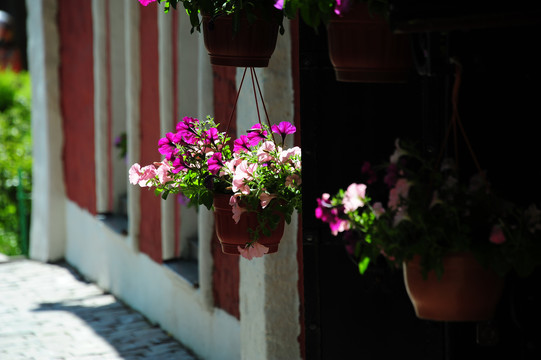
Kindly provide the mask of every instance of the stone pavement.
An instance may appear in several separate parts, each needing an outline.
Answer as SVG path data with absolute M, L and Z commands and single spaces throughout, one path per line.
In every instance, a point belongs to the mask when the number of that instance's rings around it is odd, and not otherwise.
M 28 359 L 43 360 L 107 360 L 120 359 L 137 360 L 141 359 L 158 360 L 197 360 L 195 356 L 160 328 L 151 324 L 139 313 L 128 307 L 113 296 L 104 292 L 94 284 L 86 282 L 79 274 L 66 264 L 49 264 L 23 259 L 4 261 L 0 257 L 0 360 L 24 360 Z

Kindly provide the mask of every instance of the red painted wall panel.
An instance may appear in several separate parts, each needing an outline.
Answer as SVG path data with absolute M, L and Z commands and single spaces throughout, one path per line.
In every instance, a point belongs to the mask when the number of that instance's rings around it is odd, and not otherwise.
M 162 160 L 157 145 L 161 136 L 159 112 L 159 87 L 158 48 L 157 7 L 155 2 L 148 6 L 140 8 L 140 53 L 141 75 L 141 91 L 139 100 L 141 144 L 140 163 L 146 165 Z M 140 234 L 139 246 L 141 251 L 145 253 L 158 263 L 162 263 L 161 226 L 161 217 L 160 198 L 154 195 L 154 192 L 141 189 L 140 205 L 141 209 Z
M 64 143 L 63 154 L 66 189 L 68 198 L 94 215 L 96 211 L 94 140 L 94 109 L 93 64 L 92 41 L 93 43 L 91 0 L 72 1 L 68 0 L 58 0 L 58 21 L 60 40 L 60 53 L 61 65 L 59 71 L 60 80 L 61 108 L 63 119 Z
M 239 268 L 239 257 L 223 254 L 215 233 L 212 240 L 212 254 L 214 263 L 213 278 L 213 293 L 216 307 L 223 309 L 232 315 L 240 319 L 239 300 L 239 283 L 240 279 Z M 213 66 L 214 92 L 214 115 L 216 122 L 220 122 L 220 131 L 226 131 L 230 116 L 235 102 L 236 94 L 236 67 Z M 228 131 L 233 138 L 236 138 L 236 116 L 233 116 Z

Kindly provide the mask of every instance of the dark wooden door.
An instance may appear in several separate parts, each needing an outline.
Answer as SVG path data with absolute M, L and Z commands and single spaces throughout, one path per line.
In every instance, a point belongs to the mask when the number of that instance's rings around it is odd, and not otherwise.
M 450 113 L 450 94 L 454 78 L 453 68 L 446 60 L 451 56 L 458 56 L 464 64 L 464 75 L 460 93 L 461 115 L 484 168 L 490 169 L 489 174 L 495 186 L 510 190 L 513 200 L 541 202 L 539 158 L 541 154 L 537 124 L 541 119 L 539 107 L 541 58 L 536 53 L 539 27 L 471 30 L 441 33 L 413 33 L 414 51 L 421 51 L 418 44 L 432 44 L 431 73 L 422 75 L 423 59 L 418 59 L 419 68 L 412 68 L 410 80 L 404 84 L 369 84 L 336 82 L 328 57 L 324 27 L 317 33 L 301 23 L 299 31 L 300 61 L 300 95 L 303 160 L 303 211 L 306 359 L 389 359 L 399 357 L 422 359 L 540 359 L 540 330 L 535 325 L 540 319 L 538 289 L 539 275 L 525 279 L 510 279 L 493 323 L 443 323 L 417 319 L 407 296 L 400 271 L 391 271 L 384 266 L 372 266 L 366 275 L 360 275 L 355 264 L 348 258 L 340 239 L 331 235 L 327 226 L 314 217 L 317 197 L 326 192 L 331 194 L 358 180 L 363 161 L 381 162 L 388 159 L 397 136 L 421 141 L 426 150 L 439 148 Z

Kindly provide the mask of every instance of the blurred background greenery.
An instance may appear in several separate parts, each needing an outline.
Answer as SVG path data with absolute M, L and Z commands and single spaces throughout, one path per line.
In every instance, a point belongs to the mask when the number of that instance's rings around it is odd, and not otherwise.
M 10 256 L 28 255 L 28 233 L 31 207 L 32 167 L 31 105 L 31 88 L 30 77 L 27 71 L 16 72 L 5 70 L 0 72 L 0 253 Z

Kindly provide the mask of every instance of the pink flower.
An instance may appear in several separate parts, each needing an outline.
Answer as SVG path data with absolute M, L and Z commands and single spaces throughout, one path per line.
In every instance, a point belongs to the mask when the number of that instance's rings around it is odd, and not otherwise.
M 390 159 L 390 163 L 393 164 L 397 164 L 400 157 L 407 154 L 407 152 L 400 147 L 399 139 L 396 139 L 395 142 L 395 152 L 391 155 Z
M 266 192 L 263 192 L 260 196 L 260 203 L 262 208 L 265 208 L 269 204 L 272 199 L 276 198 L 276 196 L 277 195 L 273 194 L 272 195 Z
M 285 185 L 286 187 L 289 186 L 293 187 L 296 185 L 301 185 L 302 181 L 301 177 L 300 176 L 296 174 L 293 174 L 286 177 Z
M 238 246 L 238 250 L 241 256 L 249 260 L 256 257 L 261 257 L 269 251 L 269 248 L 257 242 L 253 242 L 255 243 L 245 245 L 245 248 L 240 248 L 242 247 Z
M 230 197 L 229 205 L 232 207 L 232 212 L 233 214 L 232 218 L 234 219 L 235 223 L 238 223 L 243 212 L 247 211 L 246 210 L 245 208 L 240 207 L 237 196 L 234 195 Z
M 244 194 L 249 194 L 251 190 L 250 191 L 250 187 L 245 183 L 253 179 L 253 174 L 257 168 L 257 164 L 248 164 L 248 162 L 244 160 L 235 168 L 235 172 L 233 176 L 232 183 L 232 189 L 235 193 L 239 191 Z
M 140 166 L 138 163 L 132 165 L 129 171 L 129 180 L 131 184 L 135 185 L 139 185 L 141 187 L 147 187 L 147 181 L 154 178 L 156 175 L 156 169 L 153 165 L 149 165 L 142 168 Z
M 406 179 L 401 178 L 396 182 L 396 186 L 390 191 L 389 198 L 388 207 L 393 210 L 397 208 L 400 203 L 402 199 L 407 199 L 408 195 L 409 189 L 411 185 Z
M 373 212 L 377 219 L 382 215 L 385 213 L 385 209 L 383 207 L 381 202 L 376 202 L 372 207 Z
M 358 208 L 364 206 L 364 201 L 366 194 L 366 190 L 367 186 L 364 184 L 359 184 L 351 183 L 348 187 L 344 195 L 342 202 L 344 206 L 345 212 L 350 212 L 354 211 Z
M 157 1 L 155 0 L 139 0 L 140 3 L 144 6 L 146 6 L 153 2 Z
M 275 146 L 273 142 L 271 141 L 265 141 L 258 150 L 257 152 L 258 160 L 259 162 L 264 163 L 273 160 L 273 155 L 272 157 L 271 152 L 275 150 Z
M 290 160 L 293 156 L 297 156 L 299 159 L 301 155 L 301 149 L 298 147 L 292 147 L 292 148 L 282 151 L 281 151 L 279 156 L 280 158 L 280 162 L 283 163 L 291 162 L 295 167 L 297 169 L 301 168 L 300 167 L 300 161 L 296 160 L 294 161 Z
M 158 166 L 156 173 L 161 184 L 164 184 L 170 181 L 173 181 L 173 179 L 170 175 L 173 168 L 172 168 L 166 160 L 162 161 L 164 162 L 159 163 L 155 163 L 155 166 Z
M 491 234 L 489 238 L 489 241 L 495 244 L 501 244 L 505 242 L 506 240 L 505 236 L 502 229 L 499 225 L 494 225 L 492 229 Z
M 401 221 L 410 219 L 409 218 L 409 216 L 407 212 L 407 208 L 403 206 L 398 208 L 394 218 L 393 221 L 393 226 L 396 227 Z

